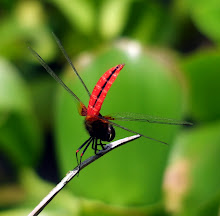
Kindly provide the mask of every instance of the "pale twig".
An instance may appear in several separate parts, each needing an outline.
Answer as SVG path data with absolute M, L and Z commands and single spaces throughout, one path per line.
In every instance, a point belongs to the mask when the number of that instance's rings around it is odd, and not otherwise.
M 73 171 L 68 172 L 66 176 L 61 180 L 61 182 L 56 185 L 50 192 L 34 209 L 28 216 L 35 216 L 39 214 L 46 206 L 56 195 L 69 181 L 75 177 L 79 170 L 79 169 L 78 165 L 77 167 L 72 170 Z M 139 135 L 135 135 L 118 140 L 106 145 L 104 150 L 99 151 L 97 155 L 92 156 L 81 163 L 80 170 L 80 171 L 87 166 L 104 155 L 105 154 L 118 147 L 126 143 L 136 139 L 140 137 L 141 135 L 137 134 Z

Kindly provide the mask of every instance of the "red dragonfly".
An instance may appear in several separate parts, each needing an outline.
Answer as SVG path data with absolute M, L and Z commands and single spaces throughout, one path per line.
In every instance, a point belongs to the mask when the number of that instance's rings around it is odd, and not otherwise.
M 87 108 L 78 97 L 53 71 L 45 62 L 36 51 L 35 51 L 30 47 L 28 47 L 34 56 L 38 59 L 41 64 L 52 77 L 74 98 L 78 105 L 79 114 L 82 116 L 85 116 L 85 127 L 88 132 L 90 136 L 76 151 L 76 156 L 78 165 L 82 164 L 81 163 L 82 157 L 89 146 L 92 142 L 92 148 L 96 155 L 98 150 L 99 152 L 98 146 L 100 146 L 103 150 L 105 145 L 101 142 L 104 141 L 111 142 L 115 137 L 115 129 L 112 127 L 115 126 L 121 128 L 132 133 L 139 134 L 144 137 L 161 143 L 166 144 L 165 142 L 149 137 L 145 135 L 129 129 L 122 126 L 112 121 L 113 120 L 136 121 L 152 123 L 164 124 L 175 125 L 192 125 L 191 123 L 183 121 L 183 122 L 178 121 L 171 119 L 160 118 L 139 114 L 130 113 L 116 114 L 113 116 L 104 116 L 100 114 L 101 108 L 108 91 L 120 72 L 124 66 L 124 64 L 120 64 L 106 71 L 101 77 L 95 86 L 91 94 L 72 63 L 69 57 L 61 43 L 59 39 L 53 34 L 56 41 L 63 54 L 77 76 L 80 80 L 88 94 L 90 98 L 88 108 Z M 79 163 L 77 153 L 83 148 L 84 148 L 81 154 Z

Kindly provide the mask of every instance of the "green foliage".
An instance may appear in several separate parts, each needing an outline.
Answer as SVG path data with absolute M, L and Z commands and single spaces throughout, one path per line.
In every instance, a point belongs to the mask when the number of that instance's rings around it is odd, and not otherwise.
M 186 182 L 179 183 L 179 187 L 185 187 L 186 192 L 181 198 L 183 203 L 184 209 L 180 209 L 187 215 L 201 215 L 206 207 L 206 211 L 215 209 L 215 214 L 212 215 L 217 215 L 217 207 L 210 206 L 210 201 L 214 203 L 215 199 L 219 199 L 220 183 L 219 185 L 220 173 L 212 170 L 218 170 L 218 165 L 220 161 L 218 154 L 220 150 L 220 144 L 219 146 L 220 138 L 219 131 L 220 127 L 219 120 L 218 122 L 199 127 L 194 129 L 190 131 L 185 131 L 179 135 L 170 158 L 171 162 L 168 167 L 172 167 L 170 171 L 174 173 L 177 169 L 181 170 L 181 164 L 183 165 L 186 171 L 185 174 L 187 175 L 183 178 Z M 176 199 L 179 199 L 180 197 L 176 196 Z M 179 166 L 173 167 L 178 164 Z M 172 193 L 172 189 L 169 191 Z
M 52 173 L 59 173 L 59 179 L 76 166 L 75 151 L 89 137 L 84 128 L 84 118 L 78 115 L 76 107 L 70 95 L 49 76 L 27 49 L 28 44 L 34 48 L 87 106 L 89 98 L 81 83 L 71 70 L 58 48 L 51 33 L 54 32 L 60 39 L 85 83 L 91 92 L 102 73 L 121 62 L 126 64 L 107 95 L 101 111 L 103 115 L 121 112 L 131 112 L 181 120 L 185 119 L 194 122 L 194 126 L 186 128 L 168 125 L 159 125 L 140 122 L 116 122 L 122 125 L 150 137 L 167 142 L 168 146 L 143 138 L 137 140 L 115 150 L 92 164 L 80 173 L 79 178 L 74 179 L 44 210 L 46 215 L 213 215 L 217 215 L 219 207 L 220 187 L 220 178 L 218 170 L 220 147 L 219 129 L 220 111 L 219 95 L 220 91 L 220 53 L 219 49 L 220 33 L 220 0 L 171 1 L 167 4 L 162 1 L 106 0 L 94 1 L 78 0 L 66 1 L 57 0 L 51 1 L 1 1 L 0 6 L 0 115 L 0 165 L 1 169 L 0 180 L 0 216 L 11 215 L 27 215 L 54 186 L 35 173 L 47 173 L 46 177 L 50 179 Z M 116 127 L 116 140 L 132 134 Z M 50 171 L 51 154 L 55 156 L 56 170 Z M 84 159 L 95 153 L 90 149 L 84 154 Z M 51 152 L 48 156 L 46 149 Z
M 42 143 L 41 132 L 35 116 L 31 110 L 31 103 L 27 87 L 19 75 L 17 70 L 5 60 L 1 59 L 0 64 L 0 80 L 1 84 L 0 97 L 1 105 L 0 103 L 1 117 L 0 136 L 1 150 L 5 152 L 10 158 L 14 165 L 18 166 L 18 167 L 26 165 L 32 166 L 35 164 L 41 150 Z
M 191 14 L 193 20 L 198 27 L 200 31 L 204 33 L 208 37 L 215 42 L 219 44 L 220 40 L 220 22 L 219 24 L 220 16 L 220 5 L 218 0 L 212 0 L 208 1 L 204 0 L 200 0 L 192 1 L 188 0 L 187 2 L 190 14 Z
M 209 51 L 196 53 L 184 59 L 182 65 L 185 72 L 186 76 L 190 83 L 190 103 L 191 107 L 190 108 L 194 119 L 198 121 L 211 121 L 216 120 L 220 118 L 220 101 L 217 99 L 219 95 L 220 91 L 220 85 L 219 87 L 220 79 L 220 75 L 219 71 L 220 65 L 220 52 L 215 50 Z

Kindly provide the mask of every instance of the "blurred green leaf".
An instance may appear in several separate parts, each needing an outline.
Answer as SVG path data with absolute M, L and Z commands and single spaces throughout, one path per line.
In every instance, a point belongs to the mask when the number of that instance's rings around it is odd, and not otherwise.
M 131 5 L 132 0 L 120 0 L 122 1 L 114 0 L 107 0 L 102 2 L 100 14 L 100 31 L 102 36 L 107 39 L 116 37 L 117 36 L 122 32 L 125 26 L 126 22 L 128 18 L 129 12 Z
M 125 43 L 122 48 L 113 47 L 104 52 L 97 57 L 83 70 L 79 70 L 82 77 L 89 89 L 93 89 L 94 86 L 103 73 L 108 69 L 120 63 L 127 63 L 112 87 L 102 107 L 102 114 L 106 114 L 118 112 L 134 112 L 165 117 L 180 119 L 182 113 L 183 99 L 181 86 L 175 74 L 157 59 L 149 54 L 141 52 L 139 44 Z M 80 178 L 75 180 L 72 189 L 77 195 L 92 199 L 102 200 L 109 203 L 126 204 L 145 204 L 155 202 L 160 199 L 160 190 L 163 173 L 170 147 L 142 138 L 114 151 L 96 162 L 80 173 Z M 56 151 L 62 176 L 76 165 L 75 151 L 88 137 L 83 125 L 83 118 L 79 116 L 76 110 L 75 105 L 70 95 L 59 86 L 59 95 L 56 112 L 56 127 L 57 142 Z M 140 123 L 123 122 L 121 124 L 137 131 L 151 137 L 163 140 L 171 144 L 178 128 L 174 126 L 157 125 Z M 88 97 L 79 80 L 75 80 L 74 84 L 70 82 L 71 78 L 70 73 L 64 78 L 70 86 L 74 86 L 74 92 L 79 95 L 82 101 L 88 101 Z M 124 131 L 120 128 L 116 128 L 116 139 L 131 135 L 129 132 Z M 85 156 L 88 157 L 94 153 L 90 148 Z M 106 189 L 97 189 L 101 187 Z
M 18 71 L 8 62 L 2 59 L 0 61 L 0 103 L 1 120 L 0 127 L 0 136 L 1 148 L 11 159 L 16 166 L 25 165 L 33 165 L 38 157 L 40 152 L 42 141 L 40 129 L 35 117 L 31 111 L 31 102 L 29 97 L 27 88 L 21 77 L 18 75 Z
M 25 198 L 25 193 L 23 189 L 19 186 L 15 184 L 11 183 L 10 183 L 6 185 L 3 184 L 0 188 L 1 192 L 0 201 L 0 207 L 3 208 L 6 206 L 9 207 L 18 203 L 21 203 Z
M 182 67 L 185 72 L 187 78 L 189 82 L 189 86 L 190 92 L 189 96 L 190 98 L 190 107 L 193 117 L 198 121 L 206 121 L 215 120 L 220 118 L 220 101 L 218 100 L 220 91 L 220 75 L 219 71 L 220 65 L 220 51 L 205 51 L 196 53 L 183 59 L 182 63 Z
M 51 77 L 38 76 L 33 82 L 31 82 L 30 88 L 32 93 L 31 97 L 34 98 L 33 104 L 34 104 L 35 111 L 40 122 L 43 127 L 47 129 L 51 127 L 53 127 L 53 123 L 52 118 L 54 114 L 54 107 L 53 105 L 55 92 L 56 84 L 51 78 Z
M 147 1 L 143 4 L 139 2 L 138 1 L 137 5 L 142 5 L 140 9 L 140 10 L 137 11 L 138 15 L 137 19 L 135 19 L 135 16 L 133 21 L 135 24 L 132 30 L 131 28 L 132 36 L 133 38 L 144 43 L 151 44 L 163 44 L 170 43 L 170 44 L 174 43 L 177 38 L 173 36 L 174 32 L 173 32 L 175 29 L 175 34 L 177 34 L 177 32 L 174 24 L 176 23 L 172 21 L 171 11 L 168 15 L 166 8 L 162 6 L 155 2 L 149 2 Z
M 28 94 L 23 80 L 19 77 L 18 72 L 11 64 L 2 58 L 0 60 L 0 77 L 1 75 L 0 83 L 1 81 L 0 90 L 0 107 L 1 111 L 5 110 L 8 111 L 12 110 L 20 112 L 22 111 L 25 112 L 30 111 L 30 105 L 28 97 Z M 18 94 L 19 96 L 16 95 Z
M 180 209 L 175 209 L 188 216 L 203 215 L 205 207 L 207 212 L 208 210 L 208 203 L 211 207 L 210 209 L 216 213 L 211 215 L 217 215 L 220 203 L 212 201 L 220 195 L 220 173 L 218 172 L 220 160 L 219 156 L 220 150 L 220 136 L 219 132 L 220 128 L 220 122 L 216 122 L 216 123 L 197 128 L 193 130 L 183 132 L 178 138 L 171 154 L 168 177 L 165 185 L 170 185 L 166 192 L 167 198 L 172 196 L 172 200 L 167 200 L 170 207 L 175 206 L 175 202 L 179 202 Z M 182 193 L 177 192 L 182 190 Z M 213 205 L 215 202 L 215 208 Z
M 220 21 L 219 23 L 220 17 L 220 1 L 218 0 L 208 0 L 210 1 L 204 0 L 198 0 L 190 1 L 192 0 L 187 0 L 188 8 L 191 14 L 191 16 L 196 25 L 201 32 L 214 41 L 219 43 L 220 41 Z
M 41 50 L 41 53 L 45 56 L 45 60 L 49 60 L 55 55 L 54 48 L 54 44 L 53 40 L 51 36 L 51 30 L 47 28 L 45 24 L 46 20 L 42 6 L 38 1 L 18 1 L 14 9 L 9 16 L 5 19 L 1 19 L 0 22 L 1 26 L 0 31 L 0 38 L 1 42 L 0 47 L 0 54 L 11 59 L 30 59 L 29 51 L 27 49 L 27 43 L 31 42 L 32 46 L 34 46 L 36 50 Z
M 28 210 L 24 208 L 25 209 L 17 208 L 19 209 L 15 208 L 11 210 L 7 210 L 0 212 L 0 216 L 19 216 L 28 215 L 29 211 Z
M 67 18 L 70 21 L 74 28 L 76 28 L 77 27 L 79 31 L 83 32 L 83 33 L 88 35 L 92 33 L 94 31 L 96 14 L 95 7 L 92 2 L 93 1 L 79 0 L 81 1 L 73 0 L 71 2 L 67 0 L 52 0 Z

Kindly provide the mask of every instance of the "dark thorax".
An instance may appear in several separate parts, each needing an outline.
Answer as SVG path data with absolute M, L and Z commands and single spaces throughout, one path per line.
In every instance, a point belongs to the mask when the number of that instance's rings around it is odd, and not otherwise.
M 102 141 L 107 141 L 109 142 L 113 140 L 115 136 L 115 131 L 113 127 L 106 121 L 97 117 L 93 116 L 89 117 L 88 115 L 85 120 L 85 125 L 86 129 L 89 133 L 91 137 L 93 137 Z

